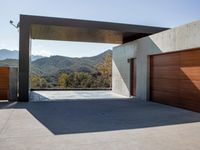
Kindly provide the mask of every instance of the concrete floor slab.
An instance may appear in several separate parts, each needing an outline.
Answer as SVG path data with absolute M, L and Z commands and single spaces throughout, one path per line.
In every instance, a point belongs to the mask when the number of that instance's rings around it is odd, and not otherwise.
M 110 99 L 129 98 L 124 96 L 111 92 L 113 91 L 105 90 L 100 90 L 102 91 L 94 90 L 82 90 L 72 91 L 68 90 L 62 91 L 63 90 L 54 91 L 50 91 L 46 90 L 44 91 L 32 91 L 31 94 L 31 101 L 41 101 L 58 100 L 64 100 L 68 99 L 73 100 L 79 99 L 77 100 L 84 99 Z
M 38 121 L 32 114 L 25 109 L 21 109 L 17 110 L 15 108 L 12 112 L 12 115 L 10 115 L 9 120 L 6 124 L 3 130 L 2 129 L 1 137 L 5 137 L 3 138 L 10 137 L 21 137 L 21 135 L 23 132 L 23 136 L 40 136 L 51 135 L 52 133 L 44 126 L 39 122 Z
M 0 103 L 1 128 L 0 137 L 0 150 L 61 150 L 65 149 L 76 150 L 103 150 L 107 149 L 120 150 L 124 149 L 129 150 L 170 150 L 200 150 L 200 145 L 199 141 L 200 137 L 200 113 L 197 113 L 181 109 L 155 103 L 117 99 L 107 99 L 103 100 L 75 100 L 58 101 L 19 103 Z

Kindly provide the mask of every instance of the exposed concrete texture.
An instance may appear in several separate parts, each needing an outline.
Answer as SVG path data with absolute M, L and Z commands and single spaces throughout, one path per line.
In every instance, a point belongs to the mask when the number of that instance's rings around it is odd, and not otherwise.
M 20 26 L 19 32 L 20 30 L 19 41 L 19 101 L 24 101 L 24 102 L 29 100 L 29 90 L 31 86 L 30 85 L 30 74 L 31 56 L 31 40 L 30 35 L 31 37 L 30 28 L 30 24 L 28 24 L 28 20 L 22 16 L 20 16 Z
M 98 91 L 94 90 L 92 91 L 88 90 L 84 91 L 85 90 L 77 91 L 64 91 L 58 90 L 60 91 L 32 91 L 30 95 L 30 101 L 44 101 L 61 100 L 76 100 L 85 99 L 89 100 L 94 99 L 116 99 L 129 98 L 124 96 L 111 92 L 113 91 Z
M 9 70 L 9 100 L 14 101 L 18 100 L 17 99 L 17 88 L 18 74 L 18 69 L 13 67 L 10 67 Z
M 143 38 L 138 40 L 138 42 L 141 41 L 147 42 L 149 40 L 153 42 L 148 42 L 147 46 L 149 47 L 148 50 L 146 50 L 149 55 L 152 54 L 156 54 L 166 52 L 170 52 L 184 50 L 200 47 L 200 21 L 198 21 L 178 27 L 152 35 L 148 37 Z
M 117 23 L 105 22 L 82 20 L 62 18 L 46 17 L 36 16 L 22 15 L 20 16 L 29 21 L 28 22 L 31 26 L 31 38 L 36 39 L 58 40 L 71 41 L 94 42 L 107 43 L 111 43 L 120 44 L 129 41 L 133 40 L 162 31 L 167 30 L 167 28 L 164 28 L 148 26 L 134 25 Z
M 20 15 L 20 32 L 19 51 L 20 49 L 19 56 L 19 101 L 29 101 L 30 87 L 30 69 L 31 39 L 59 40 L 63 40 L 89 42 L 111 43 L 116 44 L 126 43 L 133 40 L 162 31 L 167 30 L 167 28 L 155 27 L 149 26 L 124 24 L 118 23 L 104 22 L 84 20 L 69 19 L 63 18 L 46 17 L 38 16 Z
M 200 145 L 199 141 L 200 137 L 200 114 L 193 112 L 154 103 L 148 102 L 121 100 L 96 100 L 92 101 L 83 100 L 79 101 L 56 101 L 46 102 L 14 103 L 0 103 L 0 150 L 61 150 L 65 149 L 74 150 L 134 150 L 195 150 L 200 150 Z
M 122 52 L 128 51 L 128 52 L 132 51 L 132 54 L 128 57 L 132 57 L 136 58 L 136 71 L 137 69 L 136 78 L 136 98 L 142 100 L 148 100 L 149 98 L 149 55 L 159 54 L 161 53 L 177 51 L 186 50 L 200 47 L 200 21 L 198 21 L 188 24 L 172 29 L 165 31 L 146 37 L 137 40 L 133 42 L 132 42 L 113 48 L 113 60 L 116 60 L 115 56 L 119 56 L 121 55 L 120 51 L 124 51 Z M 126 68 L 129 64 L 124 62 L 125 63 L 115 63 L 116 67 L 113 67 L 113 78 L 114 77 L 117 71 L 122 76 L 118 76 L 118 80 L 123 82 L 119 84 L 127 84 L 126 80 L 127 76 L 129 76 L 121 72 L 125 71 L 121 68 Z M 113 91 L 119 93 L 125 93 L 122 91 L 129 91 L 129 86 L 125 87 L 125 86 L 121 87 L 116 84 L 113 84 Z M 127 45 L 129 45 L 130 49 L 126 50 Z M 127 72 L 128 75 L 131 72 Z
M 123 38 L 123 34 L 120 32 L 118 32 L 110 30 L 105 30 L 86 28 L 69 27 L 63 26 L 42 25 L 37 25 L 39 24 L 35 25 L 32 25 L 32 38 L 40 39 L 57 40 L 68 41 L 72 41 L 97 42 L 102 41 L 100 42 L 109 43 L 122 44 Z
M 119 94 L 126 96 L 130 96 L 130 63 L 128 63 L 128 59 L 132 58 L 135 56 L 135 52 L 137 48 L 137 46 L 138 45 L 134 44 L 127 43 L 122 46 L 116 47 L 114 48 L 112 56 L 113 60 L 112 61 L 112 91 Z

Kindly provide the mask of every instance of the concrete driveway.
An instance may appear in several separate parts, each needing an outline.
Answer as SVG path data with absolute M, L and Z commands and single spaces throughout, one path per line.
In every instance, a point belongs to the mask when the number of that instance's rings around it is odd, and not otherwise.
M 76 100 L 39 102 L 21 103 L 0 103 L 0 150 L 73 150 L 126 150 L 200 150 L 200 113 L 197 113 L 159 104 L 148 102 L 143 102 L 124 99 L 105 99 L 103 100 Z

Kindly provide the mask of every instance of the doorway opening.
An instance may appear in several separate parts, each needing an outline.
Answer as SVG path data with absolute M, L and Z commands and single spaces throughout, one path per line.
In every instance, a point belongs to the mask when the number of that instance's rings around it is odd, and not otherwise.
M 128 61 L 130 61 L 130 82 L 131 80 L 130 85 L 130 95 L 132 96 L 136 96 L 136 59 L 134 58 L 132 58 Z

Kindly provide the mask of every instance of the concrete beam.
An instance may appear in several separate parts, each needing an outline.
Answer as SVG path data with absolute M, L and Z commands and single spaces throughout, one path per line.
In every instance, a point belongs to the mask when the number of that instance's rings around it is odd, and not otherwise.
M 43 25 L 32 25 L 31 28 L 31 37 L 34 39 L 56 40 L 68 41 L 72 41 L 91 42 L 107 43 L 122 44 L 123 40 L 123 34 L 120 32 L 108 30 L 101 30 L 85 28 L 81 28 L 69 27 L 61 26 Z

